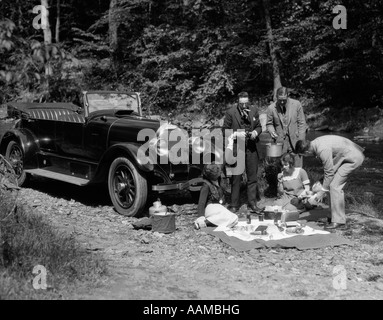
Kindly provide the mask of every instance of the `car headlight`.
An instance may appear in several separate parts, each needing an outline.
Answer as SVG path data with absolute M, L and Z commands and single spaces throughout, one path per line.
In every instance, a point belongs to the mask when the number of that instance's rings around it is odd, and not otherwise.
M 169 153 L 168 145 L 168 141 L 166 139 L 158 138 L 156 144 L 156 150 L 158 155 L 161 156 L 167 156 Z
M 191 147 L 193 152 L 198 153 L 202 153 L 211 151 L 211 143 L 202 137 L 193 137 L 189 139 L 189 143 Z

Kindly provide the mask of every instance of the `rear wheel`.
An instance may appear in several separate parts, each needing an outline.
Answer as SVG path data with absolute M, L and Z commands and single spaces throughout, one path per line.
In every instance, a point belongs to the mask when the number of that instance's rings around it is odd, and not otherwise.
M 6 158 L 12 166 L 13 169 L 16 175 L 17 181 L 19 186 L 22 186 L 26 184 L 28 180 L 29 176 L 27 174 L 24 170 L 24 153 L 19 143 L 15 141 L 11 141 L 8 145 L 6 150 L 6 154 L 5 156 Z
M 130 160 L 123 157 L 119 157 L 114 160 L 110 166 L 108 178 L 108 187 L 111 200 L 115 208 L 118 213 L 127 216 L 138 216 L 142 211 L 146 205 L 148 193 L 147 185 L 147 181 L 144 176 L 140 173 Z

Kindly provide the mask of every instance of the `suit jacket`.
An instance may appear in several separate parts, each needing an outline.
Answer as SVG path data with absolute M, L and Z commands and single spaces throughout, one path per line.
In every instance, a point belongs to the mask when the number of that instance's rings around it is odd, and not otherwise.
M 278 141 L 283 142 L 286 138 L 290 140 L 289 141 L 290 146 L 293 151 L 295 150 L 295 145 L 298 140 L 304 140 L 306 136 L 306 132 L 308 128 L 302 106 L 300 102 L 294 99 L 288 98 L 286 105 L 287 127 L 283 128 L 281 123 L 283 118 L 282 112 L 277 106 L 275 102 L 270 105 L 267 110 L 267 121 L 266 125 L 268 132 L 275 131 L 278 135 Z
M 230 129 L 234 130 L 234 132 L 240 129 L 244 129 L 241 125 L 241 115 L 239 111 L 237 106 L 230 108 L 227 112 L 226 112 L 224 120 L 223 129 Z M 258 134 L 256 141 L 256 143 L 259 139 L 259 136 L 262 132 L 262 128 L 261 123 L 259 118 L 259 114 L 258 110 L 254 107 L 250 107 L 249 118 L 251 126 L 251 131 L 256 130 Z
M 364 159 L 363 153 L 364 149 L 347 138 L 335 135 L 324 135 L 311 141 L 311 149 L 317 157 L 321 160 L 324 167 L 324 175 L 323 188 L 329 191 L 329 186 L 335 174 L 343 163 L 361 163 Z M 341 175 L 345 175 L 351 172 L 342 172 Z M 359 166 L 355 165 L 354 170 Z

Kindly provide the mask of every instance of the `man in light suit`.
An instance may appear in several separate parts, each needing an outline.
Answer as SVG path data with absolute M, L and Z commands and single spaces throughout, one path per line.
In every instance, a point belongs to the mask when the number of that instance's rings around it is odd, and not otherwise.
M 295 145 L 297 141 L 305 139 L 308 127 L 306 123 L 305 117 L 301 103 L 295 99 L 289 98 L 287 88 L 283 87 L 278 89 L 276 94 L 277 100 L 268 107 L 267 112 L 267 120 L 266 127 L 272 139 L 279 143 L 283 143 L 282 154 L 295 151 Z M 265 195 L 271 197 L 276 196 L 277 190 L 277 175 L 281 170 L 280 166 L 275 164 L 275 160 L 279 161 L 279 159 L 267 159 L 267 164 L 265 169 L 266 173 L 266 179 L 269 185 Z M 295 153 L 295 167 L 302 167 L 303 162 L 302 157 Z
M 311 142 L 307 140 L 299 140 L 296 145 L 295 151 L 303 156 L 316 156 L 321 160 L 324 167 L 324 180 L 322 186 L 322 190 L 309 199 L 309 201 L 321 201 L 326 192 L 330 192 L 331 217 L 331 223 L 324 227 L 327 229 L 344 229 L 346 225 L 345 202 L 343 189 L 347 181 L 348 176 L 362 164 L 365 158 L 363 153 L 364 149 L 347 138 L 335 135 L 325 135 L 315 139 Z
M 247 195 L 248 205 L 251 211 L 255 212 L 259 212 L 262 210 L 257 206 L 258 184 L 258 170 L 259 156 L 257 148 L 258 137 L 262 131 L 262 127 L 259 118 L 258 110 L 254 107 L 250 107 L 248 95 L 245 91 L 239 94 L 239 102 L 237 105 L 226 112 L 224 120 L 223 129 L 232 129 L 234 132 L 234 139 L 246 139 L 245 144 L 245 159 L 239 159 L 238 161 L 245 160 L 245 164 L 247 179 Z M 233 213 L 237 212 L 240 206 L 240 191 L 241 175 L 233 175 L 231 183 L 231 204 L 229 208 Z

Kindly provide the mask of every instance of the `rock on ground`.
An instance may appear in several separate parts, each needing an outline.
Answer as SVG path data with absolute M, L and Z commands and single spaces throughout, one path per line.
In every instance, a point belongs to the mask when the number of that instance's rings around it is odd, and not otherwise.
M 189 198 L 178 198 L 176 204 L 173 198 L 163 200 L 177 210 L 176 223 L 176 231 L 168 235 L 145 230 L 135 230 L 132 224 L 139 219 L 119 215 L 113 209 L 108 198 L 98 189 L 82 188 L 42 179 L 31 183 L 31 187 L 22 189 L 19 194 L 20 202 L 33 214 L 45 215 L 54 226 L 71 234 L 89 251 L 98 251 L 108 262 L 110 276 L 104 286 L 93 292 L 81 290 L 74 295 L 72 299 L 96 299 L 181 300 L 220 299 L 234 300 L 269 299 L 305 300 L 368 299 L 382 299 L 383 270 L 382 225 L 357 214 L 351 215 L 351 229 L 343 235 L 353 240 L 355 245 L 301 251 L 293 249 L 263 249 L 246 252 L 238 252 L 216 238 L 193 228 L 193 222 L 196 218 L 196 205 L 192 203 Z M 347 276 L 347 289 L 335 289 L 334 284 L 333 268 L 339 265 L 344 266 Z

